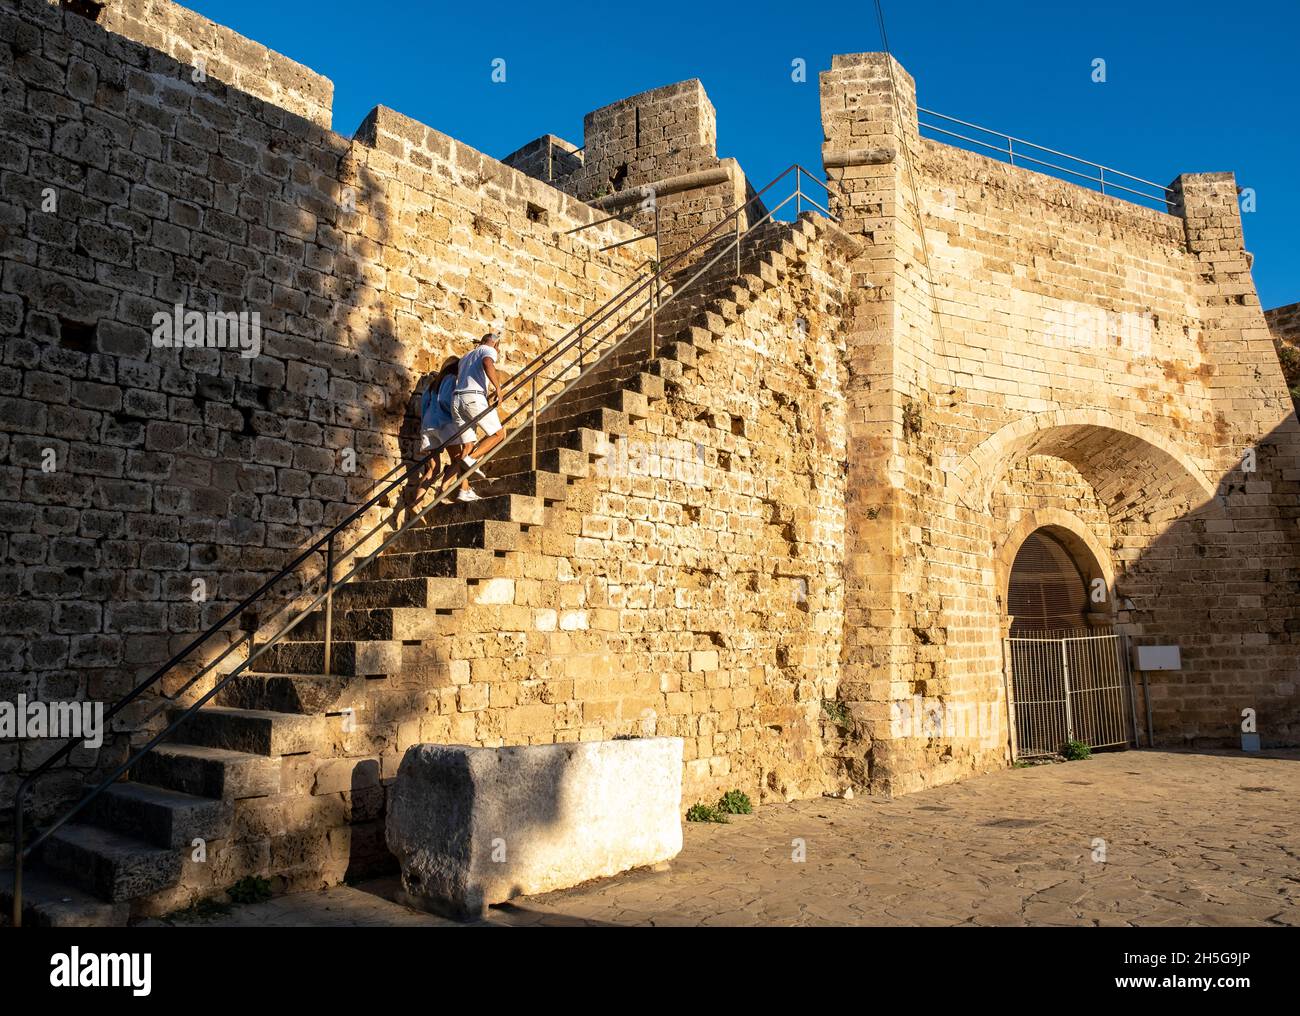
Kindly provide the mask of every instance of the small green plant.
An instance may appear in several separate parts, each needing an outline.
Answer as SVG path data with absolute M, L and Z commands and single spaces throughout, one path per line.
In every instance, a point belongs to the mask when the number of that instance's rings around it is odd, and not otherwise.
M 723 813 L 740 815 L 751 814 L 753 810 L 750 798 L 743 792 L 739 790 L 730 790 L 722 795 L 717 806 L 717 810 Z
M 1090 758 L 1092 754 L 1088 745 L 1076 739 L 1068 741 L 1063 745 L 1061 753 L 1064 758 L 1068 761 L 1085 760 Z
M 830 699 L 822 699 L 822 710 L 838 727 L 845 728 L 850 727 L 850 718 L 846 704 L 842 701 Z
M 919 435 L 922 429 L 922 412 L 919 404 L 911 399 L 906 399 L 903 409 L 903 427 L 905 438 L 909 440 Z
M 258 876 L 247 876 L 230 887 L 226 891 L 231 901 L 237 904 L 248 904 L 264 902 L 270 898 L 272 894 L 270 881 Z
M 1033 767 L 1033 763 L 1023 759 L 1018 759 L 1013 762 L 1013 768 L 1020 769 Z
M 728 823 L 728 819 L 719 809 L 711 805 L 700 803 L 691 806 L 686 815 L 687 822 L 716 823 Z

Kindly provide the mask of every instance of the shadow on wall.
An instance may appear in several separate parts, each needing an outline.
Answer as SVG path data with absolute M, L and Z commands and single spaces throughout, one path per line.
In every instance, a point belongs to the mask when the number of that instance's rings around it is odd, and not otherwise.
M 1123 629 L 1135 644 L 1179 644 L 1183 670 L 1148 673 L 1155 743 L 1157 747 L 1224 748 L 1240 747 L 1244 710 L 1251 710 L 1264 748 L 1300 744 L 1300 429 L 1294 414 L 1244 453 L 1242 464 L 1219 479 L 1214 503 L 1176 521 L 1125 569 L 1116 584 Z M 1141 675 L 1135 674 L 1140 724 L 1144 714 Z
M 64 181 L 66 241 L 89 244 L 104 219 L 137 222 L 146 192 L 165 201 L 155 240 L 138 248 L 153 269 L 150 296 L 93 286 L 95 299 L 81 299 L 71 260 L 38 259 L 39 245 L 7 245 L 6 288 L 26 298 L 7 362 L 26 355 L 13 344 L 30 344 L 48 373 L 65 375 L 77 394 L 65 414 L 102 456 L 125 453 L 129 472 L 98 474 L 94 463 L 70 470 L 43 471 L 33 449 L 11 448 L 10 460 L 26 472 L 18 502 L 51 513 L 80 513 L 80 528 L 64 542 L 85 559 L 33 569 L 10 538 L 7 563 L 28 569 L 28 584 L 3 584 L 4 614 L 34 603 L 58 619 L 46 633 L 26 618 L 26 636 L 0 661 L 0 698 L 116 702 L 367 497 L 371 481 L 398 461 L 397 431 L 415 381 L 391 295 L 384 292 L 369 259 L 390 244 L 393 232 L 386 183 L 368 168 L 368 149 L 214 80 L 194 85 L 190 67 L 84 23 L 75 31 L 106 51 L 99 82 L 143 131 L 157 105 L 204 103 L 206 148 L 185 159 L 164 129 L 157 168 L 141 169 L 140 188 L 102 189 L 98 202 L 70 199 L 87 188 L 87 170 L 112 151 L 113 137 L 86 137 L 67 157 L 84 165 Z M 193 661 L 116 719 L 102 749 L 76 749 L 69 764 L 51 771 L 28 797 L 32 820 L 41 823 L 78 791 L 84 778 L 100 778 L 126 759 L 132 730 L 156 729 L 167 706 L 190 701 L 211 687 L 211 678 L 187 688 L 195 673 L 242 633 L 232 628 L 195 652 Z M 261 354 L 244 358 L 239 350 L 158 345 L 154 317 L 177 306 L 202 313 L 259 313 Z M 62 743 L 44 738 L 0 746 L 0 838 L 7 839 L 18 776 L 38 766 Z M 83 378 L 93 376 L 131 389 L 116 410 L 88 413 Z M 35 220 L 40 210 L 41 180 L 15 175 L 5 194 Z M 271 607 L 302 594 L 305 583 L 291 575 L 276 588 Z M 316 176 L 289 173 L 290 162 L 319 167 Z M 167 223 L 166 208 L 189 224 L 187 232 Z M 40 536 L 51 554 L 62 542 Z M 231 247 L 247 251 L 247 257 L 224 257 Z M 103 396 L 112 385 L 90 385 Z

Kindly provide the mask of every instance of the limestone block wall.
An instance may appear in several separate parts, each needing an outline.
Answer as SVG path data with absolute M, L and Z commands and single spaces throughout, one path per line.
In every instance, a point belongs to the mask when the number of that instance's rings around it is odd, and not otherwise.
M 559 186 L 566 179 L 582 167 L 584 153 L 570 142 L 548 133 L 501 159 L 503 163 L 537 179 Z
M 6 101 L 0 159 L 3 271 L 0 275 L 0 598 L 0 688 L 3 694 L 114 701 L 367 495 L 370 484 L 403 454 L 402 425 L 419 378 L 450 352 L 465 350 L 495 319 L 506 322 L 505 369 L 522 364 L 623 285 L 648 252 L 638 243 L 603 254 L 597 248 L 635 234 L 618 223 L 566 237 L 564 231 L 600 217 L 583 203 L 381 106 L 350 139 L 212 76 L 196 82 L 190 66 L 41 0 L 24 0 L 0 12 L 0 74 Z M 153 344 L 154 314 L 186 309 L 260 314 L 261 355 L 244 358 L 237 349 L 161 348 Z M 34 743 L 0 747 L 0 801 L 50 746 Z M 150 25 L 184 24 L 188 13 L 152 3 Z M 119 756 L 121 741 L 102 750 L 100 764 Z M 74 770 L 96 761 L 78 753 Z
M 191 74 L 205 74 L 325 128 L 331 127 L 333 86 L 330 80 L 304 66 L 186 8 L 167 0 L 86 0 L 79 10 L 107 31 L 147 47 L 192 68 Z M 49 0 L 59 6 L 61 0 Z
M 1116 617 L 1137 640 L 1180 642 L 1185 671 L 1159 677 L 1153 688 L 1158 742 L 1223 743 L 1232 739 L 1241 706 L 1267 701 L 1274 738 L 1294 736 L 1294 603 L 1287 600 L 1296 562 L 1295 422 L 1250 280 L 1230 174 L 1203 174 L 1176 180 L 1170 213 L 1147 209 L 919 137 L 912 80 L 882 55 L 841 56 L 822 78 L 827 167 L 848 227 L 874 244 L 862 265 L 858 339 L 867 391 L 851 390 L 889 430 L 878 445 L 866 428 L 869 468 L 851 490 L 848 572 L 858 576 L 862 609 L 881 608 L 885 648 L 861 654 L 873 667 L 854 707 L 877 737 L 885 703 L 919 693 L 952 705 L 984 703 L 1002 696 L 999 632 L 1007 620 L 994 552 L 1023 527 L 1025 508 L 997 491 L 1004 479 L 1043 455 L 1074 469 L 1106 507 L 1109 526 L 1066 496 L 1055 507 L 1107 549 L 1117 570 Z M 873 784 L 902 789 L 1005 763 L 992 738 L 896 741 L 871 754 Z M 1255 474 L 1238 468 L 1247 449 L 1258 451 Z
M 842 348 L 837 337 L 847 279 L 825 250 L 816 250 L 806 280 L 768 292 L 731 323 L 711 353 L 700 353 L 693 376 L 669 385 L 664 399 L 599 461 L 509 554 L 495 561 L 492 576 L 471 585 L 469 605 L 447 617 L 444 638 L 405 650 L 403 669 L 384 680 L 354 679 L 349 696 L 331 709 L 353 708 L 356 721 L 335 731 L 336 759 L 286 758 L 280 799 L 292 813 L 312 816 L 303 833 L 318 838 L 351 837 L 350 857 L 381 856 L 383 800 L 407 747 L 420 742 L 497 746 L 658 735 L 684 738 L 684 802 L 713 801 L 726 789 L 741 788 L 757 800 L 786 800 L 840 789 L 848 783 L 837 754 L 826 749 L 839 735 L 823 703 L 837 698 L 843 621 L 844 439 Z M 362 790 L 379 795 L 357 826 L 339 818 L 336 797 Z

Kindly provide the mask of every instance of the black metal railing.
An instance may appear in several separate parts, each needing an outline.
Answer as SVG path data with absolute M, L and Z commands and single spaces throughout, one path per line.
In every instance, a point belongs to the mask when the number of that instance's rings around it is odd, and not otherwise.
M 21 926 L 24 860 L 121 777 L 318 608 L 324 604 L 324 673 L 331 673 L 333 593 L 379 556 L 386 548 L 453 495 L 459 485 L 459 476 L 439 490 L 416 512 L 411 505 L 400 506 L 340 551 L 335 544 L 398 487 L 410 482 L 411 470 L 437 461 L 443 442 L 416 459 L 401 461 L 371 484 L 369 497 L 156 670 L 103 713 L 105 724 L 187 661 L 203 646 L 250 613 L 285 579 L 294 575 L 317 554 L 325 554 L 324 570 L 301 583 L 303 588 L 323 578 L 323 589 L 287 600 L 258 629 L 265 630 L 286 614 L 293 615 L 264 642 L 258 643 L 255 632 L 245 631 L 171 694 L 160 693 L 163 701 L 150 718 L 164 710 L 238 648 L 246 645 L 248 653 L 234 668 L 219 676 L 210 689 L 174 716 L 158 732 L 25 845 L 23 799 L 36 780 L 72 752 L 81 739 L 69 739 L 22 780 L 14 796 L 13 924 Z M 793 201 L 800 212 L 806 203 L 832 219 L 836 218 L 802 189 L 806 179 L 830 193 L 828 184 L 794 163 L 684 249 L 660 263 L 656 220 L 656 255 L 650 267 L 530 361 L 500 387 L 498 401 L 466 423 L 470 427 L 499 407 L 503 429 L 523 414 L 523 423 L 477 461 L 482 467 L 524 433 L 531 431 L 531 466 L 536 469 L 538 417 L 649 325 L 649 358 L 655 357 L 657 313 L 688 290 L 735 247 L 738 276 L 742 242 Z M 742 230 L 740 223 L 748 208 L 793 173 L 794 192 Z M 676 270 L 686 279 L 662 296 L 666 269 Z M 361 549 L 387 527 L 393 531 L 370 550 Z M 340 576 L 340 567 L 351 558 L 357 558 L 350 570 Z M 708 245 L 707 254 L 693 261 L 690 256 Z M 404 523 L 392 524 L 404 510 L 409 515 Z
M 1116 192 L 1153 203 L 1163 211 L 1175 198 L 1175 193 L 1171 188 L 1110 167 L 922 107 L 918 107 L 918 122 L 920 128 L 990 151 L 1007 159 L 1011 165 L 1040 167 L 1066 176 L 1098 187 L 1103 195 L 1116 196 Z M 974 138 L 968 134 L 953 130 L 952 125 L 981 135 Z M 938 123 L 927 122 L 924 117 L 944 122 Z

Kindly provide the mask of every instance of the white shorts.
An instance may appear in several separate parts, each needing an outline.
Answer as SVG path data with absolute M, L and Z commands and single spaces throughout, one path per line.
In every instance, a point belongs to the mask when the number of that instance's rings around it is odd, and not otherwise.
M 465 432 L 470 435 L 469 440 L 473 440 L 474 427 L 479 428 L 487 437 L 502 431 L 502 426 L 495 408 L 488 411 L 488 403 L 485 396 L 477 393 L 456 393 L 453 402 L 453 418 L 457 424 L 465 428 Z M 486 411 L 486 415 L 478 419 L 476 423 L 470 424 L 477 417 Z
M 456 440 L 460 430 L 454 422 L 434 428 L 422 428 L 419 450 L 424 453 L 438 446 L 468 443 L 472 436 L 466 440 Z

